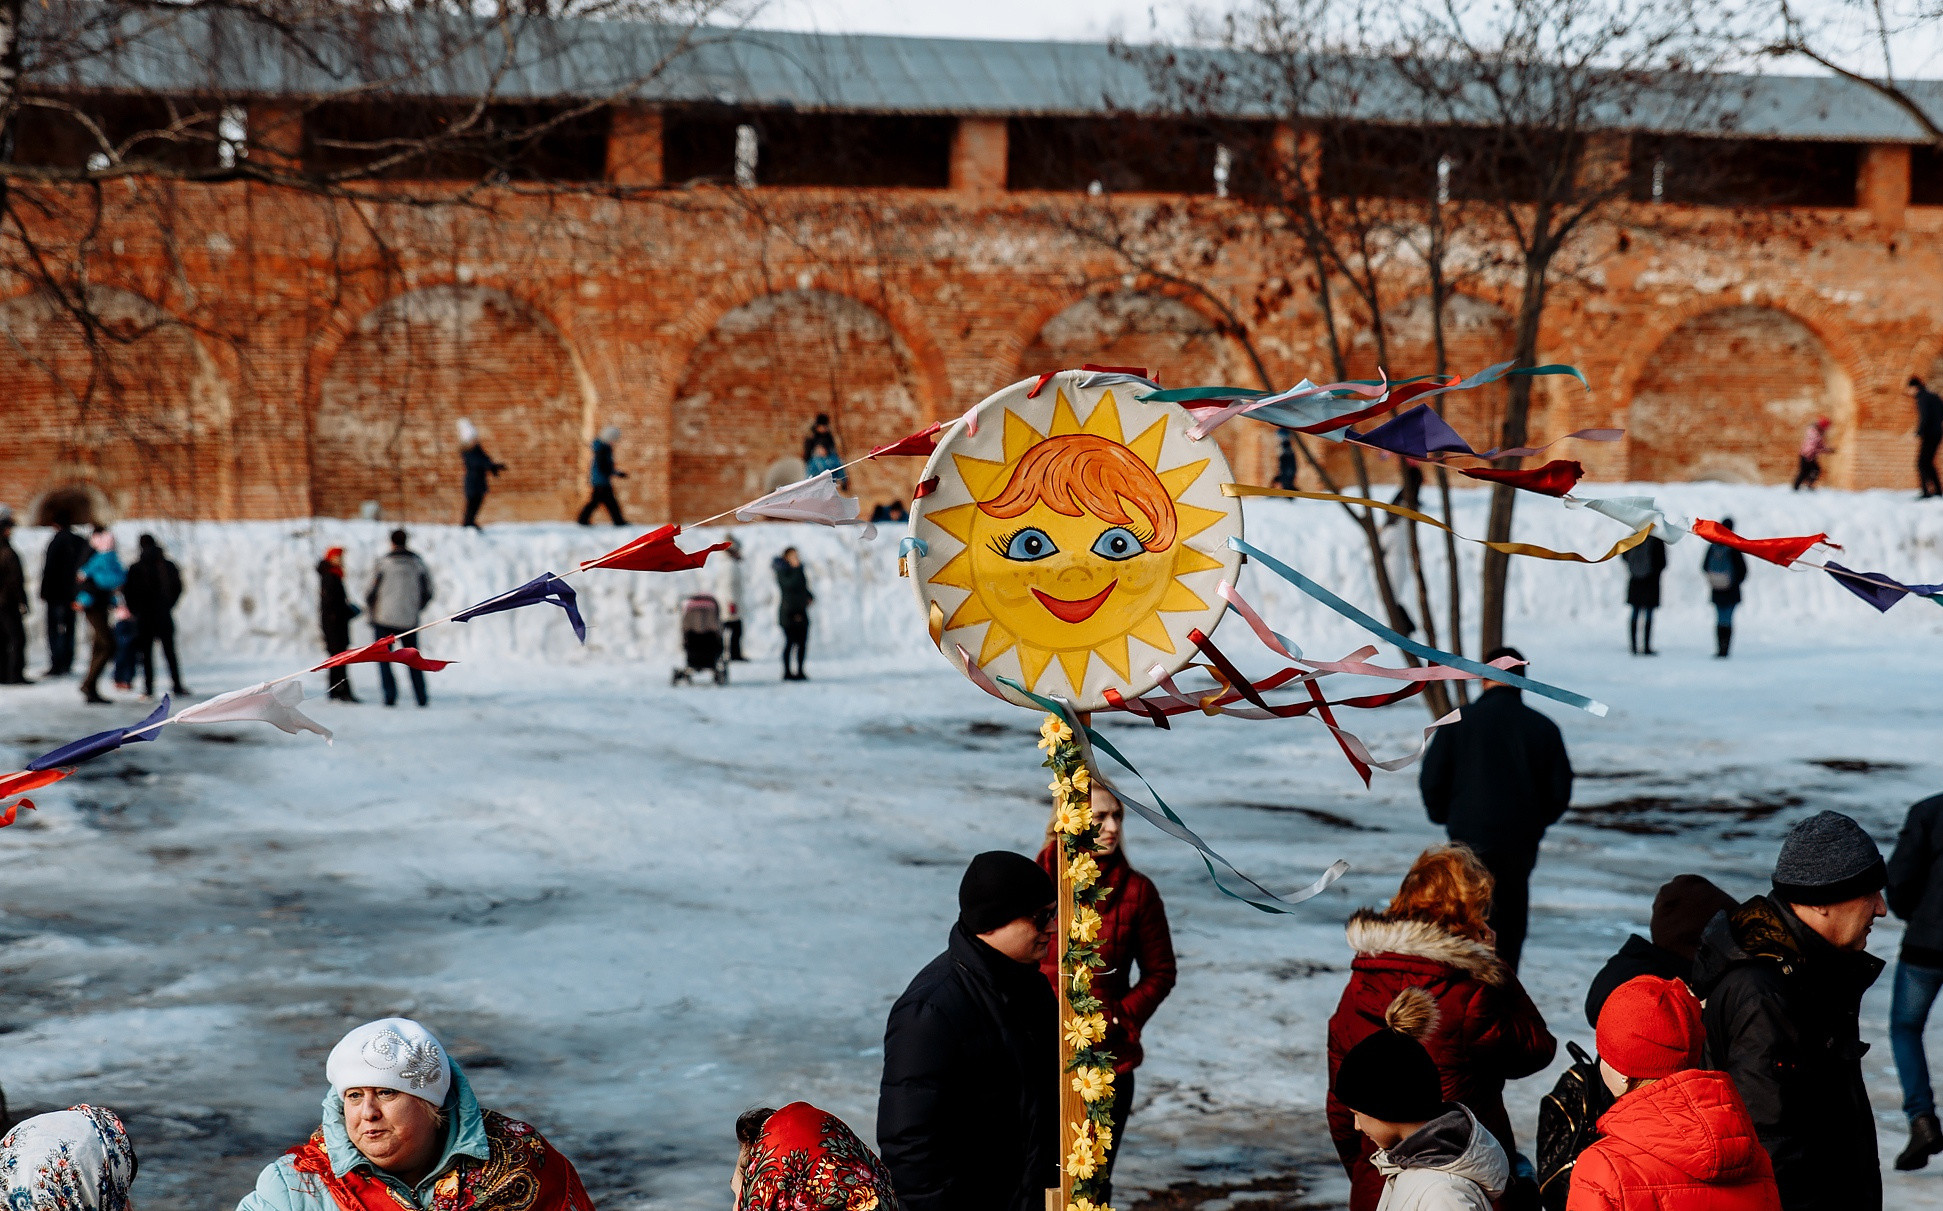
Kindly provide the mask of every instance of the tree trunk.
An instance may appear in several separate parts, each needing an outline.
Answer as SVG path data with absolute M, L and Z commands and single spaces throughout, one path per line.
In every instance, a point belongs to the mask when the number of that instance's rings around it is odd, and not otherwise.
M 1537 365 L 1537 344 L 1546 299 L 1550 248 L 1535 234 L 1532 248 L 1527 251 L 1524 282 L 1515 334 L 1514 367 L 1523 369 Z M 1488 547 L 1483 555 L 1480 600 L 1480 650 L 1485 653 L 1504 644 L 1504 621 L 1509 555 Z M 1528 440 L 1528 420 L 1533 379 L 1527 375 L 1508 379 L 1508 397 L 1500 444 L 1504 448 L 1523 446 Z M 1486 538 L 1493 542 L 1508 542 L 1511 537 L 1515 489 L 1503 484 L 1493 486 Z M 1493 465 L 1507 469 L 1516 469 L 1523 460 L 1516 458 L 1500 458 Z M 1535 226 L 1545 224 L 1550 216 L 1535 216 Z

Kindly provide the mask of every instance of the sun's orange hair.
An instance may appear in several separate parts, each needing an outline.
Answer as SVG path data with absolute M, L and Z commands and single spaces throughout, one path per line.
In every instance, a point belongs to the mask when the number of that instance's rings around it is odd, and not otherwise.
M 1461 844 L 1436 845 L 1424 850 L 1406 874 L 1387 911 L 1387 916 L 1431 923 L 1457 935 L 1481 941 L 1489 935 L 1488 921 L 1494 890 L 1494 877 L 1470 848 Z
M 1178 528 L 1174 505 L 1157 473 L 1124 445 L 1093 434 L 1070 434 L 1039 442 L 1020 459 L 1002 493 L 978 506 L 988 515 L 1003 520 L 1022 515 L 1040 501 L 1062 516 L 1075 517 L 1089 513 L 1113 525 L 1126 525 L 1136 520 L 1128 505 L 1139 511 L 1154 532 L 1143 544 L 1147 551 L 1162 551 L 1174 544 Z

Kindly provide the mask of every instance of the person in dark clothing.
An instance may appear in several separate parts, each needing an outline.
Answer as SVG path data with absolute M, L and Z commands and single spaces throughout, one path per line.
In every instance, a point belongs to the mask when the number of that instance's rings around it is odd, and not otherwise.
M 29 607 L 22 563 L 11 542 L 14 521 L 10 511 L 0 506 L 0 684 L 29 684 L 25 673 L 26 641 L 24 616 Z
M 1516 972 L 1527 929 L 1529 882 L 1545 830 L 1560 818 L 1570 803 L 1573 774 L 1559 728 L 1547 716 L 1525 705 L 1519 688 L 1486 679 L 1478 702 L 1466 707 L 1459 722 L 1437 730 L 1425 755 L 1420 774 L 1420 792 L 1431 822 L 1445 825 L 1450 841 L 1468 846 L 1491 872 L 1496 883 L 1489 923 L 1496 936 L 1497 953 Z M 1524 661 L 1515 648 L 1501 647 L 1486 654 L 1486 663 L 1505 656 Z
M 1929 1157 L 1943 1151 L 1943 1126 L 1939 1122 L 1923 1038 L 1928 1017 L 1943 982 L 1943 794 L 1917 801 L 1909 810 L 1886 870 L 1888 907 L 1907 923 L 1894 976 L 1889 1034 L 1891 1046 L 1904 1097 L 1903 1109 L 1910 1125 L 1910 1140 L 1894 1164 L 1898 1170 L 1909 1171 L 1926 1167 Z
M 783 667 L 783 680 L 807 680 L 804 667 L 810 623 L 809 610 L 814 599 L 797 549 L 789 546 L 772 564 L 779 591 L 779 623 L 784 634 Z
M 1943 442 L 1943 397 L 1928 389 L 1922 379 L 1913 376 L 1907 381 L 1917 412 L 1916 434 L 1919 440 L 1917 463 L 1920 486 L 1920 500 L 1943 495 L 1943 482 L 1939 482 L 1936 460 L 1939 447 Z
M 464 470 L 465 510 L 461 526 L 478 529 L 477 516 L 489 489 L 488 478 L 504 471 L 507 466 L 494 460 L 485 452 L 477 429 L 469 420 L 461 419 L 458 424 Z
M 1648 940 L 1633 933 L 1595 976 L 1589 988 L 1585 1008 L 1588 1024 L 1597 1030 L 1600 1011 L 1610 994 L 1628 981 L 1642 975 L 1692 982 L 1694 957 L 1703 931 L 1715 916 L 1738 906 L 1734 899 L 1710 881 L 1698 875 L 1681 874 L 1660 887 L 1653 904 Z
M 1861 1068 L 1860 1001 L 1885 964 L 1865 951 L 1872 922 L 1885 914 L 1886 866 L 1872 838 L 1849 817 L 1826 811 L 1794 825 L 1784 842 L 1774 870 L 1772 891 L 1713 919 L 1703 934 L 1694 969 L 1693 991 L 1704 1000 L 1707 1064 L 1731 1076 L 1773 1164 L 1784 1211 L 1880 1211 L 1883 1205 L 1874 1118 Z
M 1702 569 L 1709 582 L 1712 602 L 1716 609 L 1716 658 L 1727 658 L 1731 646 L 1734 611 L 1742 599 L 1741 586 L 1747 575 L 1746 557 L 1739 551 L 1719 543 L 1711 543 L 1703 556 Z M 1734 524 L 1733 518 L 1723 518 L 1721 524 L 1731 530 Z
M 319 577 L 319 618 L 324 646 L 328 656 L 335 656 L 350 648 L 350 622 L 363 611 L 349 599 L 343 580 L 343 548 L 334 546 L 327 549 L 317 566 Z M 329 698 L 354 703 L 359 701 L 352 691 L 348 667 L 339 666 L 329 670 Z
M 128 572 L 123 592 L 124 600 L 136 622 L 135 653 L 143 673 L 145 695 L 152 697 L 154 693 L 154 647 L 159 642 L 169 671 L 172 693 L 180 698 L 192 692 L 183 684 L 175 644 L 175 629 L 172 612 L 181 595 L 182 585 L 179 569 L 166 555 L 152 535 L 144 534 L 139 537 L 139 556 Z
M 1293 445 L 1291 435 L 1284 429 L 1281 433 L 1276 476 L 1274 480 L 1274 486 L 1288 490 L 1296 489 L 1298 468 L 1296 452 Z
M 71 672 L 75 652 L 77 623 L 75 606 L 80 568 L 90 556 L 88 540 L 74 533 L 65 518 L 55 520 L 52 535 L 45 549 L 39 595 L 46 607 L 49 660 L 48 677 L 63 676 Z
M 1653 613 L 1659 606 L 1661 594 L 1661 577 L 1666 565 L 1666 544 L 1656 536 L 1649 536 L 1644 542 L 1625 553 L 1624 558 L 1629 576 L 1626 601 L 1631 608 L 1629 623 L 1629 650 L 1636 655 L 1657 655 L 1652 646 Z
M 113 659 L 116 646 L 110 617 L 117 606 L 126 571 L 117 554 L 114 535 L 104 527 L 97 526 L 89 541 L 91 553 L 79 572 L 75 607 L 84 612 L 90 628 L 90 658 L 82 689 L 83 699 L 91 704 L 107 704 L 110 700 L 101 695 L 98 688 L 99 677 Z
M 815 476 L 827 471 L 834 471 L 834 480 L 840 486 L 847 486 L 847 474 L 842 468 L 842 459 L 839 453 L 828 414 L 818 413 L 802 448 L 806 476 Z
M 1044 1211 L 1046 1190 L 1059 1184 L 1057 1000 L 1038 965 L 1053 940 L 1055 883 L 1036 863 L 1020 854 L 994 850 L 974 857 L 960 885 L 960 913 L 944 952 L 919 972 L 889 1012 L 877 1128 L 879 1152 L 890 1171 L 903 1211 Z
M 578 515 L 578 525 L 590 525 L 596 508 L 604 506 L 613 525 L 627 524 L 616 496 L 613 481 L 627 477 L 627 473 L 616 470 L 614 462 L 614 445 L 620 438 L 620 429 L 614 425 L 604 428 L 592 444 L 592 459 L 589 476 L 592 493 Z

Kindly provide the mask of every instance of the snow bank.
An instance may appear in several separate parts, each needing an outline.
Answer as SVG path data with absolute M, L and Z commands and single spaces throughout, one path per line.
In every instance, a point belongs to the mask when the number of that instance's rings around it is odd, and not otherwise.
M 125 522 L 115 528 L 128 559 L 139 534 L 152 531 L 182 567 L 186 592 L 176 617 L 189 662 L 225 654 L 304 660 L 317 652 L 315 564 L 325 547 L 342 545 L 353 597 L 361 597 L 374 560 L 386 550 L 390 523 L 312 520 L 238 523 Z M 813 526 L 760 524 L 734 527 L 745 548 L 743 609 L 750 655 L 765 658 L 780 650 L 771 562 L 789 544 L 800 548 L 816 595 L 813 654 L 922 658 L 931 652 L 907 582 L 897 577 L 898 526 L 885 526 L 877 539 Z M 1843 545 L 1846 565 L 1910 580 L 1943 581 L 1943 511 L 1896 491 L 1792 493 L 1784 488 L 1710 484 L 1597 485 L 1586 495 L 1655 495 L 1671 512 L 1735 520 L 1741 533 L 1766 536 L 1824 532 Z M 542 606 L 438 629 L 424 638 L 428 652 L 466 662 L 505 659 L 670 661 L 679 653 L 678 604 L 688 593 L 720 591 L 722 554 L 706 570 L 670 575 L 598 571 L 573 578 L 590 629 L 586 648 L 578 648 L 558 609 Z M 507 524 L 476 533 L 449 526 L 413 525 L 412 544 L 430 563 L 438 587 L 430 616 L 440 616 L 609 549 L 639 531 L 554 524 Z M 1788 571 L 1755 562 L 1738 622 L 1750 632 L 1821 632 L 1850 627 L 1904 634 L 1943 634 L 1943 609 L 1910 600 L 1881 617 L 1820 572 Z M 1249 540 L 1375 614 L 1375 592 L 1360 534 L 1337 506 L 1315 502 L 1248 501 Z M 1626 577 L 1619 563 L 1596 566 L 1514 559 L 1509 626 L 1583 624 L 1618 627 Z M 1275 578 L 1248 569 L 1243 590 L 1283 632 L 1318 651 L 1357 645 L 1362 633 Z M 1626 532 L 1617 522 L 1527 496 L 1519 501 L 1514 537 L 1558 549 L 1598 554 Z M 1662 626 L 1707 632 L 1712 623 L 1698 540 L 1688 539 L 1670 549 Z M 1482 535 L 1488 493 L 1470 489 L 1455 494 L 1459 532 Z M 1477 545 L 1460 543 L 1467 631 L 1475 625 Z M 16 544 L 34 581 L 48 531 L 17 531 Z M 1425 531 L 1433 584 L 1442 584 L 1441 540 Z M 694 547 L 729 531 L 709 530 L 683 536 Z M 31 621 L 36 653 L 41 650 L 39 611 Z

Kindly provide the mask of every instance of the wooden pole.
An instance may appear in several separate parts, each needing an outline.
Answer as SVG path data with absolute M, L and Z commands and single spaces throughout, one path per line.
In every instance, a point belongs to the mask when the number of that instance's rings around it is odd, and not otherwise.
M 1050 1211 L 1067 1211 L 1071 1201 L 1072 1176 L 1067 1170 L 1065 1159 L 1072 1145 L 1072 1125 L 1085 1119 L 1085 1104 L 1067 1074 L 1075 1051 L 1063 1027 L 1072 1014 L 1070 1003 L 1071 983 L 1065 974 L 1065 962 L 1070 936 L 1074 905 L 1074 887 L 1064 849 L 1064 838 L 1056 835 L 1057 931 L 1055 942 L 1056 971 L 1060 973 L 1056 1003 L 1057 1020 L 1055 1026 L 1058 1043 L 1058 1083 L 1060 1187 L 1047 1193 Z

